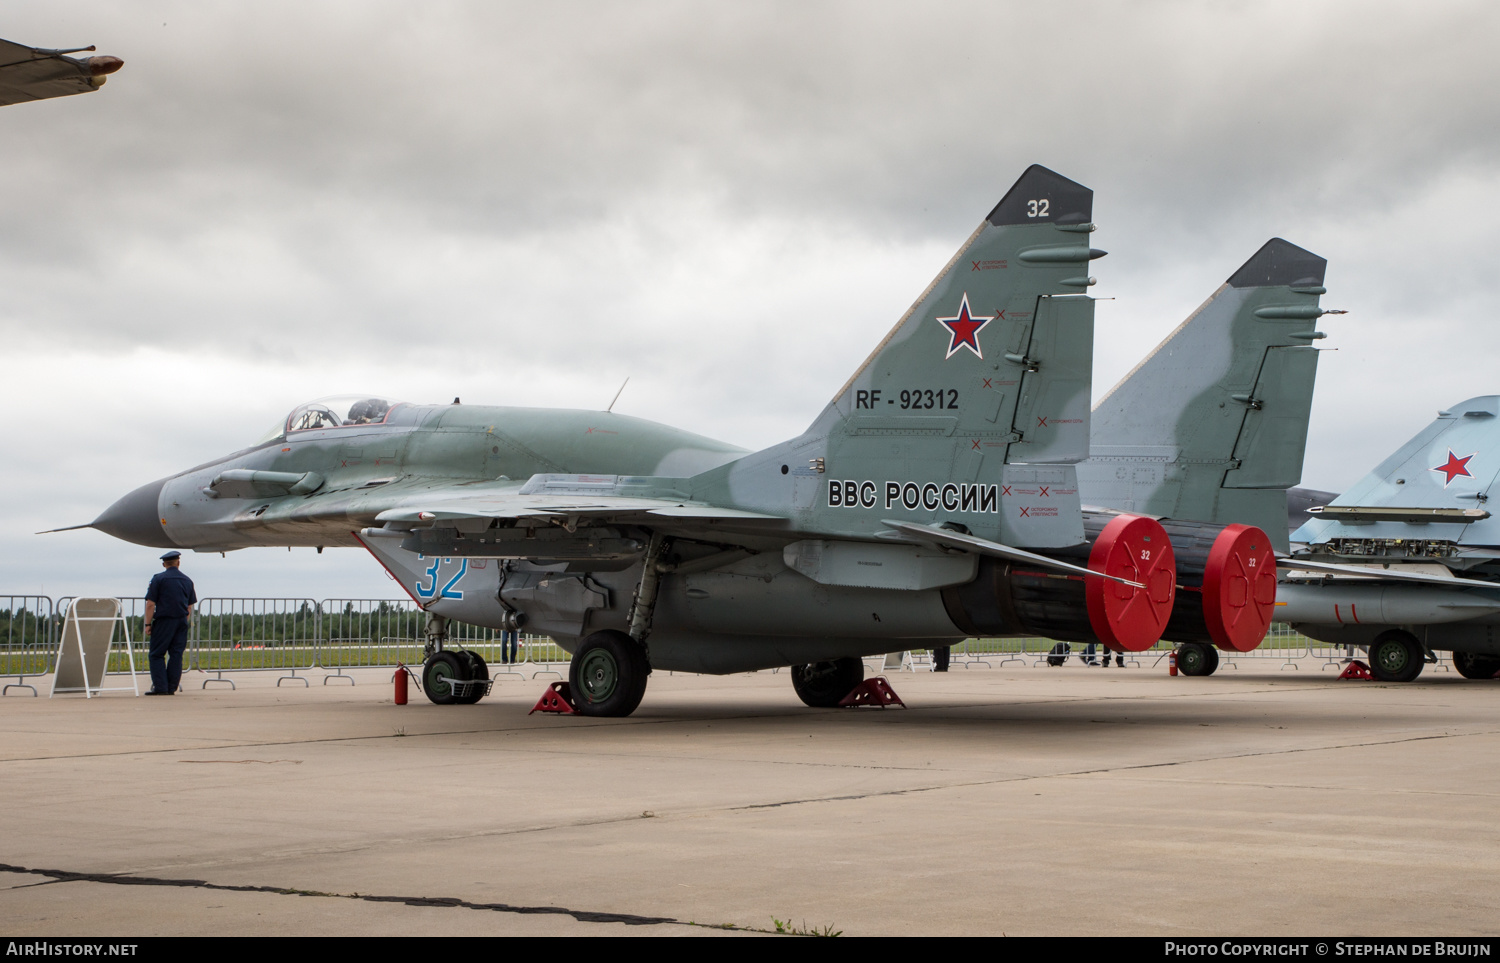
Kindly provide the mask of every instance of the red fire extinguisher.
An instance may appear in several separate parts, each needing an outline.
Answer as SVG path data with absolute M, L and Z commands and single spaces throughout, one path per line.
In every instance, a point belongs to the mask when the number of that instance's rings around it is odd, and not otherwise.
M 408 701 L 408 671 L 404 664 L 399 663 L 393 678 L 394 684 L 394 704 L 399 705 L 406 705 Z M 1175 662 L 1173 670 L 1175 675 Z
M 1168 655 L 1168 661 L 1169 675 L 1174 677 L 1178 675 L 1177 658 L 1177 652 L 1174 648 Z M 401 695 L 401 701 L 404 701 L 404 683 L 400 685 Z

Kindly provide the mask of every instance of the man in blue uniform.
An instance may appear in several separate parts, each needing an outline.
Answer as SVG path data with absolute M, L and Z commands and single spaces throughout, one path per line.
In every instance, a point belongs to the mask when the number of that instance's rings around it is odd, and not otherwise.
M 152 577 L 146 593 L 145 620 L 145 634 L 150 643 L 149 660 L 153 686 L 145 695 L 173 695 L 179 687 L 192 607 L 197 601 L 193 582 L 179 570 L 180 552 L 173 550 L 161 556 L 163 571 Z

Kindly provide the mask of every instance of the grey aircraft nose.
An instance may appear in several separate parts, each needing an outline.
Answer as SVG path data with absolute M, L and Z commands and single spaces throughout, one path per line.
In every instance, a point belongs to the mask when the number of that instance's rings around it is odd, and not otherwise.
M 164 478 L 142 486 L 119 499 L 92 522 L 90 527 L 120 539 L 146 546 L 171 548 L 178 547 L 168 537 L 161 523 L 158 506 L 161 493 L 168 478 Z

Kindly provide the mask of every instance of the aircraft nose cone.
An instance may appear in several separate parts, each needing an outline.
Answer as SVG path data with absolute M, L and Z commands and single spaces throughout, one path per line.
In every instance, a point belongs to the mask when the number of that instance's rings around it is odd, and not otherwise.
M 169 548 L 178 547 L 168 537 L 161 523 L 158 506 L 161 493 L 168 479 L 161 479 L 142 486 L 119 499 L 92 522 L 92 527 L 114 537 L 141 545 Z

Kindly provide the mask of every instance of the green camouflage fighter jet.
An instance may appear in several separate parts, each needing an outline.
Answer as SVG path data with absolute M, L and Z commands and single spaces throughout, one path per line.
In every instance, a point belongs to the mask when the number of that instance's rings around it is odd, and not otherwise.
M 9 105 L 95 91 L 106 82 L 107 76 L 123 66 L 123 60 L 110 56 L 93 56 L 83 59 L 72 58 L 68 54 L 95 51 L 95 46 L 63 50 L 35 48 L 0 39 L 0 106 Z
M 1246 606 L 1231 594 L 1195 612 L 1204 599 L 1199 573 L 1224 565 L 1228 548 L 1245 523 L 1269 535 L 1272 548 L 1286 552 L 1288 503 L 1328 494 L 1293 488 L 1300 481 L 1319 352 L 1312 345 L 1326 336 L 1312 327 L 1320 316 L 1345 313 L 1320 307 L 1327 261 L 1278 237 L 1269 240 L 1093 408 L 1090 457 L 1077 467 L 1086 515 L 1092 506 L 1156 516 L 1172 538 L 1179 568 L 1179 599 L 1163 637 L 1178 642 L 1178 665 L 1187 675 L 1211 675 L 1218 665 L 1217 649 L 1243 653 L 1261 644 L 1275 607 L 1274 571 L 1263 568 L 1249 579 L 1253 594 Z M 1228 525 L 1220 530 L 1197 523 Z
M 1115 650 L 1142 650 L 1157 642 L 1173 615 L 1179 569 L 1168 534 L 1153 518 L 1081 508 L 1074 465 L 1088 456 L 1093 322 L 1086 267 L 1105 252 L 1090 247 L 1092 191 L 1035 165 L 1022 176 L 803 434 L 754 454 L 670 427 L 605 412 L 405 404 L 368 396 L 303 404 L 253 447 L 136 489 L 87 526 L 139 544 L 216 551 L 253 546 L 364 545 L 429 613 L 431 644 L 424 672 L 433 701 L 473 701 L 488 670 L 476 655 L 444 648 L 444 619 L 549 634 L 573 654 L 570 678 L 574 701 L 585 714 L 627 715 L 639 704 L 652 668 L 721 673 L 788 665 L 797 694 L 810 706 L 834 706 L 862 679 L 861 656 L 955 642 L 974 631 L 1102 642 Z M 1253 576 L 1274 565 L 1267 536 L 1252 527 L 1183 523 L 1195 541 L 1220 547 L 1216 571 L 1189 560 L 1199 623 L 1207 610 L 1263 609 Z

